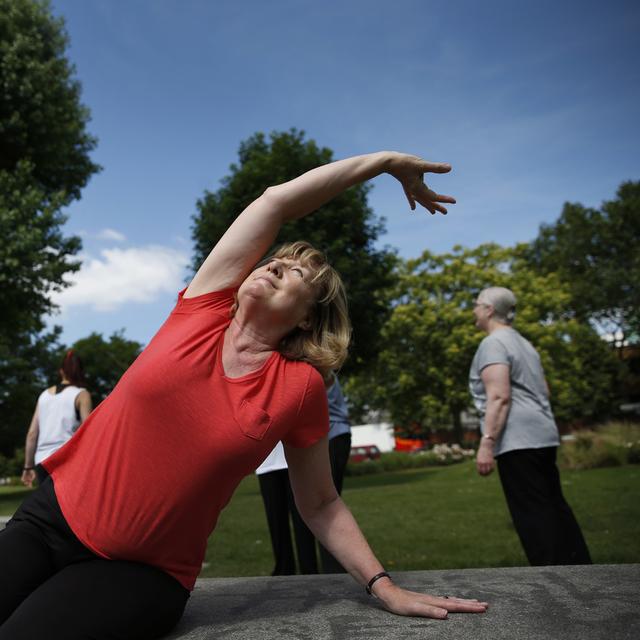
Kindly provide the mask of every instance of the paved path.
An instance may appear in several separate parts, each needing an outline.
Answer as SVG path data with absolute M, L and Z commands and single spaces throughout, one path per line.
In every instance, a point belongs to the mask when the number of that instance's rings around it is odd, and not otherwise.
M 173 640 L 201 640 L 217 638 L 228 640 L 349 640 L 426 639 L 449 640 L 458 639 L 481 640 L 640 640 L 640 564 L 560 567 L 484 569 L 404 572 L 394 574 L 396 581 L 404 587 L 434 593 L 475 597 L 491 602 L 491 609 L 484 615 L 451 615 L 449 620 L 441 621 L 396 617 L 382 610 L 347 576 L 298 576 L 294 577 L 205 579 L 199 580 L 180 626 L 169 638 Z

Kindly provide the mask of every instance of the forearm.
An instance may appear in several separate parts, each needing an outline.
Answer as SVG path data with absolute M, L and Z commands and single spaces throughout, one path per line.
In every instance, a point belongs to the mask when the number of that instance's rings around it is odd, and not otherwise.
M 502 432 L 506 423 L 510 405 L 510 398 L 496 397 L 498 398 L 489 398 L 487 402 L 486 411 L 484 419 L 484 434 L 496 440 Z
M 25 456 L 24 467 L 35 467 L 35 453 L 37 446 L 38 434 L 31 431 L 29 431 L 26 438 L 25 447 Z
M 307 215 L 347 189 L 355 185 L 373 178 L 388 170 L 396 154 L 392 152 L 378 152 L 337 161 L 315 168 L 288 182 L 268 188 L 265 196 L 277 202 L 278 209 L 285 221 L 296 219 Z
M 381 564 L 375 556 L 353 516 L 341 499 L 337 498 L 312 512 L 303 514 L 304 520 L 319 541 L 340 563 L 357 582 L 364 586 L 375 575 L 384 570 Z

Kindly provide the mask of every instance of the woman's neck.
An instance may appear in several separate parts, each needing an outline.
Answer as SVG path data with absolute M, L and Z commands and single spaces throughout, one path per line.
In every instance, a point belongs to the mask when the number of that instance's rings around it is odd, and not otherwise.
M 234 317 L 226 331 L 224 336 L 222 356 L 222 363 L 225 375 L 232 377 L 239 377 L 259 369 L 275 350 L 277 343 L 273 345 L 273 339 L 248 324 L 243 324 Z
M 498 330 L 507 328 L 511 328 L 511 325 L 507 324 L 491 319 L 490 318 L 487 332 L 489 335 Z

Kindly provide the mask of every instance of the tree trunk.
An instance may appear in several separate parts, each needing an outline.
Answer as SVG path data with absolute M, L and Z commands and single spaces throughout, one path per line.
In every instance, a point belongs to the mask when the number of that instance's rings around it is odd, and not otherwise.
M 452 412 L 453 434 L 453 438 L 455 443 L 461 444 L 463 440 L 463 430 L 461 420 L 461 411 L 459 408 L 455 408 Z

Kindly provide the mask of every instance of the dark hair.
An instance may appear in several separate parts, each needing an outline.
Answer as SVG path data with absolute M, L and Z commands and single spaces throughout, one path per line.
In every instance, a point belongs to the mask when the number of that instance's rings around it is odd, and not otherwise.
M 67 351 L 62 363 L 61 369 L 66 379 L 72 384 L 76 386 L 85 386 L 86 384 L 84 370 L 79 356 L 71 349 Z

